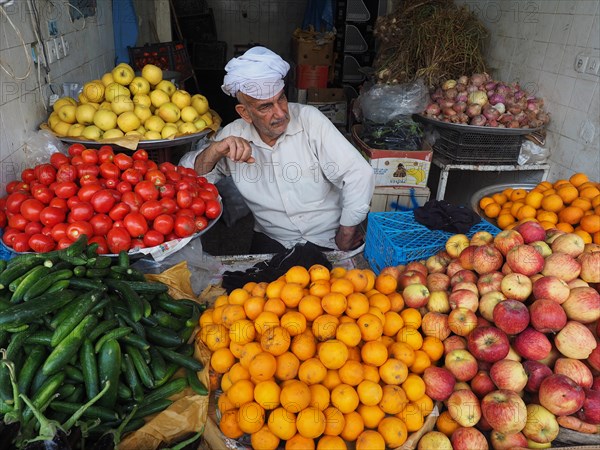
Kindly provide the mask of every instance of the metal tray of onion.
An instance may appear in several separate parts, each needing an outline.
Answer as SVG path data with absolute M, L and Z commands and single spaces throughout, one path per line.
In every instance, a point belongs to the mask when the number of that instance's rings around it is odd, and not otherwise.
M 544 129 L 544 126 L 536 128 L 512 128 L 490 127 L 446 122 L 428 117 L 422 114 L 413 114 L 413 118 L 424 123 L 433 125 L 437 127 L 450 129 L 462 132 L 471 131 L 483 134 L 496 135 L 526 135 L 538 132 Z

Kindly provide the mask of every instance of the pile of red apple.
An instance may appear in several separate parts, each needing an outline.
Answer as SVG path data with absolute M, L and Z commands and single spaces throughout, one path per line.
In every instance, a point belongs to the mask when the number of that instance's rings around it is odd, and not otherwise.
M 511 230 L 504 230 L 495 237 L 486 232 L 478 232 L 470 239 L 463 235 L 454 235 L 447 241 L 445 250 L 421 262 L 382 269 L 396 276 L 407 307 L 419 308 L 423 312 L 422 333 L 442 339 L 445 351 L 441 366 L 427 368 L 423 376 L 429 397 L 443 403 L 460 428 L 451 435 L 454 450 L 499 449 L 526 447 L 547 448 L 557 436 L 561 425 L 590 433 L 600 433 L 600 245 L 584 243 L 580 236 L 553 229 L 546 231 L 536 222 L 526 222 Z

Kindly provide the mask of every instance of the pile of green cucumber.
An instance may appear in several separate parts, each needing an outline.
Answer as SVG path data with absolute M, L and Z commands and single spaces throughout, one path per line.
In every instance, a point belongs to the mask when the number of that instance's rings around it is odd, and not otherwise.
M 173 402 L 168 398 L 189 386 L 199 395 L 207 395 L 207 389 L 196 376 L 203 368 L 202 363 L 193 357 L 193 344 L 189 344 L 203 307 L 193 300 L 175 300 L 167 293 L 168 287 L 161 283 L 147 281 L 142 273 L 131 267 L 127 253 L 123 252 L 116 258 L 98 255 L 94 244 L 88 245 L 84 235 L 67 249 L 41 254 L 21 254 L 8 261 L 0 260 L 0 347 L 1 359 L 12 361 L 19 394 L 25 395 L 47 418 L 60 423 L 101 392 L 109 380 L 107 390 L 94 405 L 88 408 L 79 423 L 84 431 L 84 438 L 93 439 L 117 428 L 127 417 L 128 423 L 125 432 L 137 429 L 144 423 L 144 418 L 167 408 Z M 31 433 L 35 425 L 32 409 L 15 400 L 7 364 L 0 364 L 0 419 L 18 417 L 21 433 Z M 18 404 L 22 410 L 14 411 Z

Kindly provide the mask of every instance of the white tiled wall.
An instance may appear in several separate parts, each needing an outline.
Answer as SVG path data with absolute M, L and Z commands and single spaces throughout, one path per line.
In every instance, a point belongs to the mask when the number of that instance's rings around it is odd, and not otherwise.
M 49 83 L 42 80 L 41 93 L 38 87 L 36 70 L 37 66 L 31 65 L 31 73 L 24 80 L 15 80 L 0 69 L 0 190 L 3 190 L 5 184 L 19 176 L 24 167 L 25 159 L 23 149 L 26 139 L 36 132 L 40 123 L 46 119 L 48 114 L 44 107 L 43 98 L 46 102 L 53 91 L 62 95 L 62 82 L 77 82 L 82 83 L 99 77 L 114 65 L 114 44 L 112 18 L 112 0 L 97 0 L 97 11 L 95 16 L 86 18 L 85 23 L 80 19 L 72 23 L 65 1 L 52 2 L 33 0 L 38 6 L 41 18 L 40 27 L 44 41 L 48 38 L 47 20 L 53 18 L 57 19 L 59 33 L 65 35 L 70 43 L 69 56 L 50 64 Z M 27 61 L 20 38 L 4 15 L 0 14 L 0 63 L 17 77 L 25 75 L 28 68 Z M 5 6 L 6 13 L 15 26 L 19 30 L 27 48 L 35 41 L 28 0 L 15 0 L 11 6 Z
M 218 40 L 228 42 L 228 59 L 233 57 L 234 45 L 246 45 L 250 43 L 259 43 L 278 53 L 285 59 L 289 60 L 291 36 L 295 29 L 301 27 L 307 2 L 307 0 L 264 0 L 258 1 L 236 0 L 207 0 L 207 4 L 213 9 L 218 36 Z
M 582 51 L 600 55 L 599 0 L 455 0 L 457 4 L 464 4 L 478 15 L 490 33 L 487 60 L 494 78 L 509 82 L 518 81 L 531 92 L 545 100 L 546 110 L 552 115 L 546 144 L 551 152 L 551 167 L 549 179 L 554 180 L 567 177 L 576 172 L 583 172 L 596 181 L 600 181 L 600 77 L 576 72 L 574 68 L 575 56 Z

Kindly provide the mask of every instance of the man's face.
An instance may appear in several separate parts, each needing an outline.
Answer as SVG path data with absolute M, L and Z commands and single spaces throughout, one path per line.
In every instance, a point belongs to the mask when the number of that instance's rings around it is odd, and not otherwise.
M 236 106 L 236 110 L 244 120 L 254 125 L 264 142 L 272 146 L 275 142 L 285 131 L 289 122 L 288 102 L 283 89 L 276 96 L 263 100 L 255 99 L 244 94 L 240 94 L 238 97 L 241 103 Z

